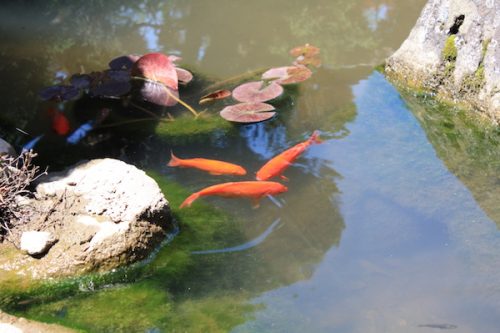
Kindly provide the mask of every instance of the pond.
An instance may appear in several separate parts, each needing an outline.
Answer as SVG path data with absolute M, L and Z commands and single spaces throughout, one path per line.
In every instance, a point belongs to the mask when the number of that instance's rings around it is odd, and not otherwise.
M 85 278 L 26 298 L 0 298 L 0 307 L 23 316 L 48 322 L 55 322 L 87 332 L 428 332 L 450 329 L 454 332 L 497 332 L 500 325 L 500 133 L 497 128 L 481 127 L 460 111 L 429 100 L 425 95 L 397 89 L 374 69 L 404 41 L 424 5 L 425 0 L 193 1 L 94 1 L 61 1 L 4 3 L 0 4 L 0 56 L 1 134 L 19 148 L 31 138 L 51 130 L 46 103 L 38 99 L 38 90 L 69 74 L 104 69 L 109 60 L 119 55 L 158 52 L 182 56 L 182 64 L 213 83 L 261 68 L 290 64 L 289 48 L 309 42 L 321 49 L 322 66 L 315 70 L 311 78 L 291 90 L 291 97 L 280 104 L 277 117 L 266 122 L 240 126 L 178 141 L 150 133 L 120 132 L 104 129 L 75 147 L 61 144 L 53 133 L 39 143 L 39 162 L 57 170 L 83 158 L 114 157 L 146 170 L 158 180 L 172 204 L 203 187 L 236 179 L 229 176 L 210 176 L 197 170 L 166 167 L 172 150 L 177 156 L 224 159 L 247 167 L 246 181 L 271 157 L 319 131 L 324 143 L 312 145 L 285 173 L 289 191 L 255 207 L 246 199 L 199 198 L 206 209 L 187 208 L 178 212 L 180 217 L 198 221 L 182 229 L 147 262 L 103 279 Z M 65 112 L 95 107 L 94 101 L 66 102 Z M 30 134 L 21 134 L 16 127 Z

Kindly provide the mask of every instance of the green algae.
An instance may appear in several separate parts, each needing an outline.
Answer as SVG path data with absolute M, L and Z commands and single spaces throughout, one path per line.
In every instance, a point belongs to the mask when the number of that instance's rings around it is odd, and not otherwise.
M 189 115 L 184 115 L 177 118 L 173 121 L 165 122 L 159 122 L 154 130 L 155 134 L 162 139 L 167 141 L 172 144 L 184 144 L 203 141 L 210 137 L 213 134 L 221 135 L 226 134 L 233 129 L 233 125 L 217 115 L 213 114 L 203 114 L 196 119 Z
M 445 61 L 452 62 L 456 61 L 457 55 L 457 50 L 455 42 L 456 38 L 456 35 L 451 35 L 446 39 L 442 52 L 442 56 Z

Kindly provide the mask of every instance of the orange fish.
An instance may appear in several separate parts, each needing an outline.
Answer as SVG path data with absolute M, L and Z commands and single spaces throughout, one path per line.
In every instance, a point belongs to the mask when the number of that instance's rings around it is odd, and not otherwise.
M 181 204 L 180 208 L 188 207 L 197 199 L 202 196 L 211 196 L 234 197 L 247 197 L 253 199 L 254 205 L 256 208 L 260 199 L 265 196 L 269 195 L 273 195 L 285 192 L 289 189 L 280 183 L 268 181 L 244 181 L 242 182 L 231 182 L 214 185 L 192 194 Z
M 63 136 L 67 135 L 70 131 L 71 129 L 69 121 L 65 115 L 61 112 L 53 108 L 49 108 L 47 111 L 50 117 L 52 117 L 52 127 L 57 134 Z
M 222 161 L 201 158 L 185 159 L 181 159 L 177 157 L 171 152 L 171 159 L 167 166 L 173 167 L 177 166 L 182 167 L 194 168 L 206 171 L 213 175 L 221 175 L 225 174 L 230 175 L 246 175 L 246 170 L 242 167 L 238 165 Z
M 256 175 L 256 180 L 267 180 L 274 177 L 279 176 L 283 179 L 287 179 L 285 176 L 281 175 L 285 169 L 293 163 L 298 157 L 301 154 L 313 143 L 321 143 L 322 141 L 319 137 L 319 132 L 315 131 L 309 139 L 294 146 L 281 153 L 270 160 L 259 169 Z

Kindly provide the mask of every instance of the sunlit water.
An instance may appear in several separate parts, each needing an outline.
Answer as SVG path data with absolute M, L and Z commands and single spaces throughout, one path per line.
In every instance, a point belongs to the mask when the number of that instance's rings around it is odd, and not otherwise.
M 214 136 L 205 142 L 188 145 L 173 145 L 150 136 L 141 142 L 129 140 L 118 147 L 103 143 L 90 155 L 120 158 L 179 182 L 192 191 L 233 178 L 209 176 L 194 170 L 166 168 L 171 148 L 178 156 L 220 158 L 246 166 L 249 180 L 265 161 L 319 129 L 326 141 L 309 149 L 287 172 L 289 192 L 263 201 L 257 210 L 245 199 L 201 198 L 231 214 L 245 239 L 236 243 L 229 238 L 220 248 L 199 248 L 193 254 L 197 267 L 188 281 L 173 286 L 143 277 L 136 283 L 115 286 L 87 293 L 84 297 L 68 298 L 23 309 L 20 314 L 70 325 L 93 332 L 145 332 L 179 331 L 288 332 L 431 332 L 442 329 L 464 332 L 495 333 L 500 328 L 500 217 L 498 202 L 500 190 L 498 132 L 487 136 L 475 135 L 474 128 L 455 119 L 452 110 L 443 116 L 430 105 L 406 104 L 396 89 L 381 74 L 373 71 L 405 38 L 423 6 L 424 0 L 338 1 L 95 1 L 59 5 L 57 0 L 46 5 L 0 5 L 2 96 L 6 119 L 16 119 L 15 124 L 4 124 L 1 131 L 20 147 L 28 138 L 12 133 L 13 125 L 35 133 L 48 124 L 43 104 L 36 97 L 38 89 L 52 83 L 57 75 L 102 69 L 111 58 L 123 54 L 157 51 L 181 55 L 185 64 L 209 77 L 226 78 L 253 69 L 289 64 L 288 49 L 308 42 L 321 48 L 323 64 L 308 82 L 301 83 L 292 105 L 269 122 L 239 127 L 236 135 Z M 161 266 L 162 255 L 171 249 L 167 244 L 152 264 Z

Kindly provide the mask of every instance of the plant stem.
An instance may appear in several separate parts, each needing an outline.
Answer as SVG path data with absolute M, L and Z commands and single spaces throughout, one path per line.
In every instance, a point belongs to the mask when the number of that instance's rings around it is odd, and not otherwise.
M 203 92 L 212 91 L 236 82 L 237 83 L 238 82 L 261 74 L 270 68 L 261 68 L 251 71 L 250 71 L 234 76 L 212 84 L 204 89 L 203 88 Z

